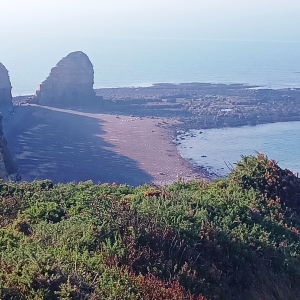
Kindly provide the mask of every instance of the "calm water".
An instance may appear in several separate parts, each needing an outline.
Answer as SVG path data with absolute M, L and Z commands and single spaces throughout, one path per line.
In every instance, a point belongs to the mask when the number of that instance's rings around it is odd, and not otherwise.
M 47 76 L 52 68 L 63 57 L 72 51 L 83 50 L 90 58 L 95 68 L 95 88 L 104 87 L 131 86 L 149 85 L 160 82 L 180 83 L 185 82 L 243 83 L 253 84 L 276 88 L 300 86 L 300 42 L 229 41 L 219 41 L 172 39 L 105 37 L 94 35 L 87 36 L 73 35 L 35 35 L 31 33 L 27 36 L 22 35 L 18 38 L 12 38 L 7 34 L 0 46 L 0 61 L 9 69 L 14 95 L 33 94 L 38 86 Z
M 253 126 L 245 126 L 237 128 L 212 129 L 206 130 L 193 130 L 178 136 L 178 147 L 183 157 L 189 160 L 194 164 L 204 166 L 211 172 L 221 175 L 225 175 L 229 173 L 229 169 L 235 166 L 234 164 L 239 161 L 242 155 L 256 155 L 255 151 L 263 153 L 271 159 L 275 159 L 278 163 L 280 167 L 289 169 L 296 173 L 300 171 L 300 122 L 288 122 L 284 123 L 278 123 Z

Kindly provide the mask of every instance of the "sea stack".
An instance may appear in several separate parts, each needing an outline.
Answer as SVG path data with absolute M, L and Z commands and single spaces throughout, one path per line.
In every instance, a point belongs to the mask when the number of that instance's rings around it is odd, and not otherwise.
M 0 105 L 12 105 L 12 97 L 11 90 L 12 88 L 8 72 L 4 65 L 1 62 L 0 65 Z
M 51 70 L 50 74 L 44 82 L 40 84 L 36 93 L 31 102 L 35 102 L 41 105 L 57 106 L 88 105 L 95 104 L 97 98 L 93 89 L 94 79 L 94 71 L 93 66 L 86 54 L 80 51 L 76 51 L 69 54 L 58 62 L 58 64 Z
M 4 137 L 2 127 L 2 116 L 0 116 L 0 179 L 4 180 L 5 181 L 19 181 L 21 178 L 19 174 L 18 173 L 18 169 L 16 164 L 13 159 L 11 154 L 7 146 L 7 143 L 5 138 Z

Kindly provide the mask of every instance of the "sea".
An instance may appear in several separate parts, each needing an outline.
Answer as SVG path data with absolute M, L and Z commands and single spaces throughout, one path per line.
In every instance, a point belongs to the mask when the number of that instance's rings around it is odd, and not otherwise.
M 281 168 L 292 170 L 295 174 L 300 173 L 300 122 L 280 122 L 274 123 L 251 126 L 246 126 L 231 128 L 212 129 L 202 130 L 191 130 L 187 132 L 183 132 L 178 135 L 176 140 L 177 146 L 182 156 L 193 164 L 205 167 L 208 172 L 216 177 L 224 177 L 234 169 L 237 162 L 241 160 L 242 156 L 251 155 L 256 156 L 259 152 L 267 155 L 269 159 L 275 160 Z
M 74 51 L 81 50 L 87 54 L 94 66 L 95 76 L 94 88 L 111 87 L 128 87 L 149 86 L 155 83 L 177 83 L 196 82 L 219 83 L 240 83 L 254 85 L 263 88 L 272 88 L 276 89 L 300 87 L 300 41 L 229 40 L 178 39 L 108 36 L 99 36 L 96 31 L 88 35 L 72 34 L 27 34 L 13 35 L 2 33 L 2 40 L 0 48 L 0 61 L 8 68 L 13 88 L 12 92 L 14 96 L 34 94 L 37 87 L 48 75 L 51 69 L 61 58 Z M 206 166 L 211 172 L 222 176 L 227 174 L 242 155 L 256 155 L 255 151 L 264 153 L 277 161 L 281 167 L 291 169 L 295 172 L 300 172 L 300 122 L 288 122 L 235 128 L 213 129 L 183 133 L 185 136 L 178 148 L 183 157 L 198 165 Z

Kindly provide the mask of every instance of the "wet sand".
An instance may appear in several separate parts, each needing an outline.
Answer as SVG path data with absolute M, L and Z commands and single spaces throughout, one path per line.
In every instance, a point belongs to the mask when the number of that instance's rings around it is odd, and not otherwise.
M 30 181 L 37 179 L 50 179 L 55 182 L 85 181 L 90 179 L 96 182 L 109 182 L 126 183 L 132 185 L 136 185 L 147 182 L 151 182 L 157 185 L 170 184 L 177 180 L 178 176 L 186 180 L 206 177 L 200 168 L 195 168 L 191 164 L 181 157 L 175 145 L 172 141 L 172 132 L 167 128 L 177 120 L 165 118 L 147 118 L 91 113 L 72 110 L 31 105 L 15 107 L 15 114 L 5 122 L 5 133 L 9 148 L 17 163 L 23 180 Z

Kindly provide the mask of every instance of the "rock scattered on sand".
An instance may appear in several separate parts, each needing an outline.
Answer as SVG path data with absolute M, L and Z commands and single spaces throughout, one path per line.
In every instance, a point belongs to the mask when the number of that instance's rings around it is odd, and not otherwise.
M 11 90 L 12 88 L 8 72 L 4 65 L 1 62 L 0 65 L 0 105 L 12 105 L 12 97 Z
M 2 179 L 5 181 L 18 181 L 21 179 L 19 173 L 18 175 L 18 170 L 17 166 L 12 157 L 7 147 L 7 143 L 4 137 L 2 129 L 2 116 L 0 116 L 0 179 Z
M 50 74 L 44 82 L 39 85 L 36 95 L 32 98 L 31 102 L 39 103 L 41 105 L 57 106 L 76 105 L 85 105 L 94 104 L 97 99 L 93 90 L 94 78 L 94 71 L 93 66 L 87 55 L 81 51 L 77 51 L 69 54 L 61 60 L 58 63 L 51 71 Z

